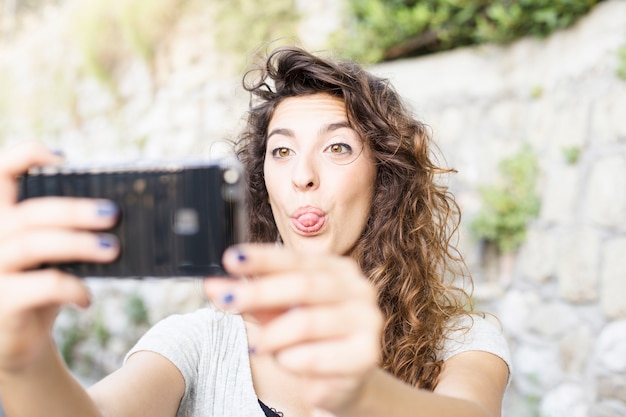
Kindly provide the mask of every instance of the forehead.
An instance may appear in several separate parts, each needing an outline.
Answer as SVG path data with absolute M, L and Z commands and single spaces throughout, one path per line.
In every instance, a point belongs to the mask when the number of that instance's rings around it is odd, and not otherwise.
M 342 99 L 326 94 L 321 93 L 309 95 L 285 98 L 278 104 L 274 111 L 269 123 L 270 126 L 281 125 L 285 124 L 297 126 L 302 126 L 302 123 L 311 124 L 329 122 L 343 121 L 347 120 L 347 116 L 345 104 Z

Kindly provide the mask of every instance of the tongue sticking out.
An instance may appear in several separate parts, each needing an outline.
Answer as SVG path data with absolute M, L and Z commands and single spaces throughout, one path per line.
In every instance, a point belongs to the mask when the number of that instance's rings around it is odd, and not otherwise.
M 293 225 L 301 232 L 309 234 L 317 232 L 321 229 L 325 222 L 325 216 L 314 213 L 309 212 L 301 215 L 293 219 Z

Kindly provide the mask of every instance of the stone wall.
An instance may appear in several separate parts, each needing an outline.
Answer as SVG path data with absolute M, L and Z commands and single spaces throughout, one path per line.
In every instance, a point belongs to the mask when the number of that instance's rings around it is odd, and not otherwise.
M 574 27 L 542 41 L 527 39 L 506 47 L 478 47 L 380 65 L 371 70 L 388 77 L 431 128 L 448 164 L 459 171 L 448 180 L 464 211 L 464 223 L 461 244 L 476 280 L 475 296 L 478 306 L 499 316 L 512 348 L 514 374 L 505 405 L 505 417 L 626 416 L 626 82 L 616 77 L 617 49 L 626 43 L 626 1 L 612 0 L 600 4 Z M 151 86 L 146 68 L 139 63 L 129 65 L 121 81 L 124 102 L 120 107 L 96 81 L 83 77 L 72 79 L 75 102 L 72 115 L 51 105 L 37 131 L 27 123 L 28 109 L 11 109 L 12 120 L 0 121 L 5 144 L 33 136 L 66 150 L 71 161 L 175 157 L 220 153 L 219 139 L 233 137 L 248 99 L 241 92 L 238 79 L 219 71 L 219 59 L 201 39 L 202 23 L 191 18 L 182 24 L 161 60 L 162 70 L 157 83 Z M 204 303 L 198 283 L 186 281 L 127 281 L 89 280 L 96 304 L 87 312 L 63 311 L 56 329 L 60 345 L 73 354 L 76 375 L 88 382 L 117 367 L 124 353 L 148 325 L 168 314 L 193 310 Z M 528 143 L 540 159 L 541 215 L 530 223 L 526 243 L 513 255 L 492 257 L 466 227 L 482 205 L 477 189 L 496 180 L 498 163 L 518 150 Z M 76 59 L 66 48 L 62 19 L 51 10 L 52 17 L 30 37 L 0 49 L 0 62 L 27 81 L 12 87 L 23 93 L 51 86 L 47 75 L 23 56 L 47 51 L 36 60 Z M 566 160 L 565 149 L 577 149 L 578 159 Z
M 498 163 L 528 142 L 539 157 L 541 172 L 538 188 L 542 198 L 540 216 L 530 224 L 526 242 L 514 257 L 501 256 L 494 269 L 479 243 L 466 238 L 466 252 L 476 280 L 476 296 L 479 306 L 498 315 L 510 340 L 514 363 L 514 377 L 507 399 L 505 416 L 626 416 L 626 213 L 626 82 L 616 77 L 617 49 L 626 43 L 626 2 L 614 1 L 598 5 L 592 14 L 567 31 L 553 35 L 545 41 L 523 40 L 507 48 L 485 47 L 466 49 L 419 59 L 376 66 L 376 71 L 387 76 L 431 126 L 449 164 L 460 171 L 449 182 L 461 202 L 467 225 L 480 206 L 478 187 L 495 181 Z M 566 149 L 576 149 L 580 152 L 576 161 L 566 160 Z

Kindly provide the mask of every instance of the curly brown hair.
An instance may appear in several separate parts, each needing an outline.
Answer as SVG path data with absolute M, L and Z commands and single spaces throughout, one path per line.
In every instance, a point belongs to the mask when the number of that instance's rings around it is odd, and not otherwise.
M 269 54 L 262 66 L 250 70 L 243 78 L 244 87 L 252 97 L 246 125 L 236 144 L 236 151 L 245 168 L 248 178 L 249 236 L 253 242 L 275 242 L 281 238 L 274 221 L 264 180 L 263 168 L 268 125 L 277 105 L 285 98 L 320 93 L 325 93 L 342 99 L 345 103 L 348 121 L 370 149 L 377 167 L 374 195 L 367 223 L 351 254 L 378 291 L 378 302 L 386 320 L 381 342 L 382 350 L 381 366 L 402 380 L 412 385 L 431 390 L 436 386 L 442 365 L 439 355 L 453 319 L 466 314 L 471 304 L 470 297 L 458 280 L 472 284 L 461 256 L 451 241 L 457 230 L 460 220 L 459 207 L 447 188 L 437 183 L 436 178 L 453 170 L 442 168 L 434 163 L 433 145 L 427 126 L 416 119 L 387 80 L 373 75 L 354 62 L 325 58 L 294 47 L 282 47 Z

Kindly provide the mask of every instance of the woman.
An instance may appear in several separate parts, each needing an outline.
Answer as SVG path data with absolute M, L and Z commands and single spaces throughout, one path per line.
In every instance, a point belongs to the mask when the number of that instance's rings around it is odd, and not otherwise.
M 116 213 L 109 203 L 69 199 L 51 199 L 15 204 L 15 176 L 31 165 L 53 163 L 56 157 L 39 147 L 6 152 L 0 161 L 0 179 L 3 192 L 0 254 L 0 392 L 9 416 L 315 416 L 498 416 L 509 375 L 507 346 L 500 333 L 483 319 L 465 312 L 469 297 L 452 283 L 462 273 L 462 261 L 449 242 L 458 224 L 457 206 L 451 196 L 435 182 L 436 175 L 448 172 L 431 162 L 431 145 L 425 126 L 414 119 L 389 84 L 352 63 L 320 58 L 294 47 L 276 50 L 261 69 L 247 74 L 245 87 L 256 98 L 236 150 L 247 169 L 251 243 L 232 248 L 224 254 L 224 264 L 231 275 L 249 278 L 242 280 L 212 278 L 205 280 L 205 291 L 217 307 L 166 319 L 151 329 L 129 353 L 123 367 L 86 391 L 70 377 L 49 335 L 58 306 L 68 303 L 88 305 L 87 291 L 77 279 L 54 270 L 26 271 L 44 261 L 77 259 L 107 262 L 118 253 L 109 236 L 85 231 L 110 228 Z

